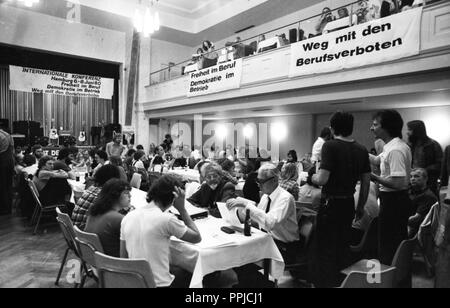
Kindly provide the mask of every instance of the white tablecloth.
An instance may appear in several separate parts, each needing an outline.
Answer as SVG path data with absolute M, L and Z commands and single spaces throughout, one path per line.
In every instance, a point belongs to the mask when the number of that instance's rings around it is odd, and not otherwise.
M 67 180 L 72 189 L 73 194 L 72 194 L 70 202 L 75 203 L 75 200 L 81 197 L 84 191 L 86 186 L 85 184 L 86 180 L 84 176 L 81 176 L 79 181 L 69 179 Z
M 171 263 L 193 273 L 190 288 L 202 288 L 203 277 L 213 272 L 226 270 L 252 263 L 256 263 L 268 259 L 272 260 L 269 273 L 274 279 L 279 279 L 284 274 L 284 261 L 273 239 L 270 235 L 253 228 L 251 237 L 245 237 L 242 233 L 237 233 L 230 235 L 221 231 L 220 228 L 227 225 L 223 220 L 209 217 L 207 219 L 197 220 L 196 224 L 200 231 L 203 241 L 199 244 L 195 245 L 186 243 L 176 239 L 172 239 L 171 244 Z
M 169 169 L 168 174 L 175 174 L 180 176 L 184 178 L 183 179 L 194 182 L 200 182 L 200 175 L 199 171 L 191 169 L 176 169 L 174 170 L 170 170 Z

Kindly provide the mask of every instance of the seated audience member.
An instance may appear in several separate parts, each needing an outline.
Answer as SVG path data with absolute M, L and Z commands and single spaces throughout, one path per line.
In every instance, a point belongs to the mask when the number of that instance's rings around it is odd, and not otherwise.
M 339 9 L 338 10 L 338 19 L 346 18 L 349 17 L 349 13 L 347 8 L 341 8 Z
M 110 179 L 103 187 L 95 202 L 89 210 L 85 231 L 91 233 L 98 235 L 103 248 L 106 255 L 117 258 L 120 258 L 120 240 L 121 224 L 124 217 L 119 211 L 129 207 L 131 198 L 130 194 L 131 188 L 127 182 L 116 179 Z
M 291 163 L 296 165 L 297 167 L 297 173 L 299 177 L 302 172 L 303 172 L 303 165 L 300 161 L 299 163 L 297 153 L 295 150 L 290 150 L 287 155 L 287 160 L 285 164 L 280 168 L 283 168 L 286 164 L 290 164 Z
M 272 235 L 284 259 L 286 264 L 291 264 L 295 258 L 295 253 L 298 247 L 299 235 L 296 212 L 295 201 L 291 194 L 279 186 L 279 171 L 275 165 L 271 164 L 263 165 L 259 170 L 257 180 L 263 194 L 264 194 L 258 206 L 251 202 L 248 203 L 242 202 L 237 199 L 232 199 L 227 202 L 228 209 L 239 208 L 238 214 L 243 222 L 246 215 L 246 211 L 249 210 L 252 221 L 256 225 L 261 229 L 266 231 Z M 235 270 L 238 276 L 240 287 L 261 287 L 268 286 L 267 281 L 259 275 L 258 268 L 254 265 L 247 265 Z
M 37 144 L 32 147 L 31 152 L 31 153 L 34 157 L 35 155 L 36 161 L 38 161 L 44 156 L 43 147 L 41 145 Z
M 221 167 L 223 171 L 222 174 L 225 179 L 235 185 L 239 184 L 238 183 L 238 181 L 235 175 L 236 175 L 235 170 L 235 166 L 234 162 L 233 162 L 228 159 L 224 159 L 220 164 Z
M 93 175 L 95 176 L 96 172 L 98 172 L 99 169 L 107 164 L 108 160 L 108 156 L 106 152 L 101 150 L 100 150 L 96 152 L 95 156 L 95 160 L 97 164 L 97 165 L 93 171 Z
M 134 153 L 135 155 L 136 151 L 137 150 L 132 149 L 128 150 L 124 160 L 123 161 L 123 166 L 126 172 L 129 173 L 132 168 L 132 164 L 134 157 Z
M 234 60 L 236 60 L 245 57 L 245 45 L 241 42 L 241 38 L 237 36 L 234 42 L 228 42 L 224 45 L 227 47 L 232 47 L 234 52 L 233 53 Z
M 301 163 L 303 167 L 303 172 L 308 172 L 313 168 L 315 167 L 314 163 L 311 161 L 312 153 L 308 153 L 302 158 Z
M 428 179 L 428 174 L 426 170 L 421 168 L 417 168 L 419 169 L 415 169 L 411 172 L 410 185 L 411 183 L 410 194 L 410 198 L 412 202 L 412 208 L 414 215 L 409 218 L 408 225 L 408 233 L 410 238 L 412 238 L 418 233 L 420 226 L 431 209 L 432 206 L 438 202 L 438 199 L 434 193 L 429 189 L 427 185 Z
M 294 198 L 294 200 L 298 200 L 299 196 L 299 188 L 298 181 L 299 175 L 297 166 L 293 163 L 287 163 L 282 168 L 280 181 L 279 183 L 281 188 L 282 188 L 289 192 Z
M 177 288 L 188 287 L 190 280 L 189 275 L 177 268 L 170 265 L 170 238 L 173 236 L 186 242 L 195 244 L 201 242 L 201 235 L 195 224 L 185 209 L 185 195 L 181 188 L 182 184 L 176 177 L 169 175 L 165 175 L 154 183 L 148 193 L 147 201 L 150 203 L 144 207 L 131 212 L 122 220 L 121 235 L 121 258 L 144 259 L 148 261 L 151 267 L 155 280 L 156 286 L 160 288 L 165 288 L 170 287 Z M 173 205 L 179 211 L 182 221 L 166 210 Z
M 110 160 L 110 165 L 117 167 L 120 173 L 120 179 L 123 181 L 128 181 L 128 178 L 124 168 L 123 165 L 122 159 L 118 156 L 111 156 L 109 162 Z
M 333 16 L 333 15 L 330 8 L 326 7 L 325 7 L 322 12 L 319 22 L 316 27 L 316 30 L 318 35 L 322 34 L 322 33 L 324 29 L 327 24 L 328 23 L 333 21 L 336 20 L 335 16 Z
M 301 203 L 308 204 L 312 205 L 311 206 L 311 209 L 318 211 L 321 204 L 322 195 L 321 188 L 311 183 L 310 184 L 306 184 L 301 187 L 300 186 L 299 197 L 298 201 Z
M 54 163 L 54 170 L 62 170 L 68 173 L 70 179 L 75 179 L 75 175 L 73 174 L 71 168 L 68 166 L 72 165 L 72 161 L 74 160 L 74 156 L 69 148 L 64 148 L 59 151 L 59 153 L 57 159 Z
M 282 44 L 281 46 L 286 46 L 290 45 L 290 41 L 286 38 L 286 33 L 285 35 L 284 33 L 280 35 L 280 37 Z
M 156 149 L 157 151 L 156 145 L 153 143 L 151 143 L 149 147 L 149 152 L 148 159 L 151 160 L 154 156 L 156 153 Z
M 377 187 L 375 183 L 371 182 L 370 189 L 367 201 L 365 205 L 363 217 L 359 220 L 354 220 L 352 227 L 352 245 L 359 245 L 365 233 L 370 225 L 371 221 L 379 216 L 379 211 Z M 357 185 L 355 195 L 354 194 L 356 206 L 359 200 L 360 190 L 360 185 Z
M 221 167 L 214 162 L 204 166 L 205 182 L 197 192 L 188 199 L 188 202 L 196 206 L 209 209 L 211 216 L 220 217 L 216 202 L 225 202 L 232 198 L 236 198 L 235 191 L 235 185 L 228 181 L 222 174 L 223 171 Z
M 207 40 L 208 41 L 204 41 L 202 45 L 204 53 L 203 56 L 203 69 L 216 65 L 219 57 L 218 53 L 215 51 L 213 43 Z
M 133 157 L 132 166 L 133 167 L 137 170 L 145 170 L 145 168 L 144 164 L 142 160 L 144 158 L 145 154 L 143 151 L 139 151 L 139 149 L 134 155 Z
M 53 168 L 55 163 L 52 157 L 44 156 L 39 162 L 37 171 L 33 179 L 35 185 L 39 192 L 40 200 L 44 206 L 57 205 L 62 205 L 67 203 L 70 199 L 72 192 L 71 188 L 67 181 L 69 177 L 68 173 L 62 169 L 56 170 Z
M 166 154 L 163 145 L 162 145 L 157 148 L 157 152 L 150 164 L 149 171 L 154 171 L 155 167 L 156 166 L 158 165 L 162 167 L 166 162 Z
M 38 163 L 36 159 L 36 156 L 31 154 L 26 154 L 24 157 L 23 162 L 25 166 L 22 170 L 26 177 L 30 175 L 33 176 L 34 176 L 38 169 Z
M 120 173 L 118 168 L 112 165 L 107 165 L 100 168 L 94 176 L 94 185 L 89 187 L 85 190 L 75 206 L 72 216 L 73 224 L 83 231 L 85 228 L 88 216 L 88 212 L 97 199 L 99 194 L 105 183 L 112 179 L 120 179 Z

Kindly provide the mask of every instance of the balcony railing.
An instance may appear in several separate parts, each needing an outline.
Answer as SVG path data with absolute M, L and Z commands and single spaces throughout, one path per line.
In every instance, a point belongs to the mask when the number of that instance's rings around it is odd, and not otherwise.
M 390 15 L 400 12 L 401 8 L 397 1 L 394 1 L 396 7 L 388 8 L 381 8 L 378 12 L 366 6 L 364 0 L 360 0 L 350 4 L 325 12 L 326 7 L 322 13 L 272 30 L 246 39 L 228 43 L 224 47 L 206 52 L 200 55 L 192 55 L 192 58 L 177 64 L 169 64 L 168 67 L 151 73 L 150 76 L 150 86 L 178 78 L 188 73 L 215 65 L 221 63 L 242 58 L 246 58 L 269 51 L 287 46 L 294 42 L 301 41 L 324 34 L 325 33 L 338 30 L 378 18 L 388 10 Z M 443 2 L 447 0 L 419 0 L 420 5 L 427 5 L 438 2 Z

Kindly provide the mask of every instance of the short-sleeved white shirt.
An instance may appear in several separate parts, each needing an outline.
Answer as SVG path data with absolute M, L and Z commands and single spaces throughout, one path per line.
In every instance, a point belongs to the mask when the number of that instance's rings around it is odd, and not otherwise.
M 148 261 L 152 270 L 157 287 L 169 287 L 172 283 L 175 277 L 170 274 L 170 237 L 182 238 L 188 230 L 185 224 L 179 220 L 172 214 L 162 211 L 152 203 L 142 208 L 135 210 L 127 215 L 123 220 L 121 226 L 121 240 L 125 242 L 126 249 L 130 259 L 144 259 Z
M 399 191 L 407 190 L 409 186 L 410 176 L 412 167 L 412 156 L 411 151 L 409 147 L 406 142 L 399 138 L 395 138 L 384 146 L 384 152 L 380 155 L 381 163 L 381 178 L 398 177 L 404 177 L 404 182 L 402 187 Z M 381 185 L 380 187 L 380 191 L 387 192 L 393 192 L 398 190 L 385 187 Z

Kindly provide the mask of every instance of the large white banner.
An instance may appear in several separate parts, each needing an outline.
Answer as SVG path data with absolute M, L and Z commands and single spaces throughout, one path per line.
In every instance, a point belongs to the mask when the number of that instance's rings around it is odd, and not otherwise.
M 331 72 L 385 62 L 419 54 L 420 42 L 420 28 L 422 12 L 422 8 L 417 8 L 384 18 L 375 20 L 359 25 L 327 34 L 291 45 L 291 60 L 289 76 L 292 77 Z
M 242 59 L 236 60 L 220 64 L 209 68 L 194 72 L 189 73 L 189 80 L 188 97 L 193 97 L 240 88 L 242 73 Z
M 75 74 L 39 69 L 30 68 L 24 67 L 10 66 L 10 90 L 37 93 L 51 94 L 71 96 L 77 96 L 92 97 L 104 99 L 112 99 L 114 91 L 114 79 L 104 78 L 79 74 Z

